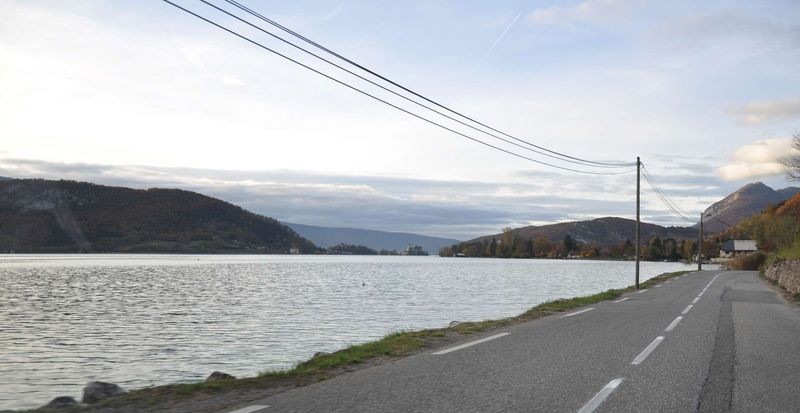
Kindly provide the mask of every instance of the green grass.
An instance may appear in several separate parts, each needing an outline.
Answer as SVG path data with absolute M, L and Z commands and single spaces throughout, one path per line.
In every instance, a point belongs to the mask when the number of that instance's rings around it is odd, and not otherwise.
M 791 259 L 800 259 L 800 238 L 797 238 L 792 244 L 786 247 L 779 249 L 777 253 L 777 257 L 782 260 Z
M 223 392 L 238 389 L 304 385 L 332 377 L 342 370 L 358 366 L 368 361 L 373 361 L 383 358 L 396 358 L 405 356 L 438 343 L 455 341 L 460 336 L 521 323 L 557 313 L 603 301 L 616 299 L 624 293 L 634 291 L 635 287 L 631 286 L 623 289 L 611 289 L 594 295 L 553 300 L 540 304 L 517 316 L 503 319 L 461 323 L 453 327 L 416 331 L 392 333 L 379 340 L 356 345 L 328 354 L 322 354 L 300 363 L 290 370 L 264 372 L 255 377 L 239 379 L 169 385 L 135 390 L 126 395 L 100 402 L 97 406 L 125 405 L 131 403 L 151 405 L 162 399 L 178 396 L 186 397 L 200 392 L 207 393 Z M 647 288 L 673 277 L 685 274 L 691 271 L 680 271 L 661 275 L 640 284 L 640 288 Z

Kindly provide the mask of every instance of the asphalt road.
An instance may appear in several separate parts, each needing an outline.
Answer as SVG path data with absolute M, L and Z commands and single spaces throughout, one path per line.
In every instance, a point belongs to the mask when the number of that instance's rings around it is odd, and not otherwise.
M 464 343 L 340 376 L 324 382 L 292 390 L 243 406 L 232 406 L 227 412 L 375 412 L 380 411 L 425 412 L 478 412 L 523 411 L 570 412 L 683 412 L 696 411 L 779 412 L 800 411 L 800 310 L 788 304 L 753 272 L 704 271 L 683 276 L 645 291 L 628 294 L 621 301 L 606 302 L 465 339 Z

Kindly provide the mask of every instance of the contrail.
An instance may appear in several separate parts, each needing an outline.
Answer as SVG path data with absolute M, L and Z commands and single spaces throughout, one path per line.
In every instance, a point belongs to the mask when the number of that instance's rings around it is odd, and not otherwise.
M 481 57 L 473 69 L 473 72 L 482 62 L 492 51 L 496 46 L 503 38 L 520 17 L 521 17 L 522 13 L 519 13 L 510 23 L 496 39 L 483 55 Z

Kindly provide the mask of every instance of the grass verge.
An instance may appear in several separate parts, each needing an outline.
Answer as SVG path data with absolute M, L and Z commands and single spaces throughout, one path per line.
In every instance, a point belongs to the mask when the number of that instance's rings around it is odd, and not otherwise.
M 309 384 L 369 365 L 410 355 L 417 352 L 457 341 L 465 335 L 522 323 L 557 313 L 603 301 L 616 299 L 626 292 L 636 291 L 634 286 L 620 289 L 611 289 L 594 295 L 553 300 L 540 304 L 517 316 L 502 319 L 460 323 L 452 327 L 445 328 L 393 333 L 379 340 L 356 345 L 331 353 L 323 353 L 298 364 L 290 370 L 264 372 L 255 377 L 207 382 L 168 385 L 135 390 L 125 395 L 109 399 L 88 407 L 88 409 L 120 406 L 133 404 L 144 405 L 153 405 L 162 400 L 225 392 L 234 390 L 290 388 Z M 660 275 L 640 284 L 641 289 L 647 288 L 673 277 L 682 275 L 693 271 L 680 271 Z M 87 410 L 85 409 L 65 410 L 67 411 Z

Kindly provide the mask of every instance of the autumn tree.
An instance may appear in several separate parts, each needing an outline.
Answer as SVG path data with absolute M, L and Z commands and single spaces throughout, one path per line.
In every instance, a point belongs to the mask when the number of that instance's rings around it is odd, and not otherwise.
M 795 133 L 792 138 L 791 146 L 792 148 L 792 153 L 780 160 L 784 167 L 786 177 L 789 181 L 800 182 L 800 133 Z

